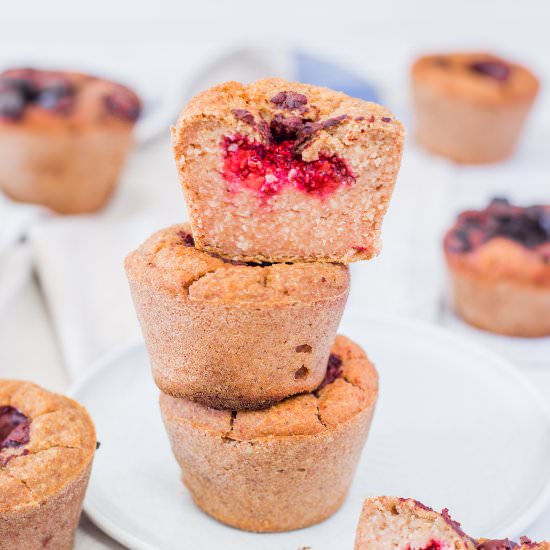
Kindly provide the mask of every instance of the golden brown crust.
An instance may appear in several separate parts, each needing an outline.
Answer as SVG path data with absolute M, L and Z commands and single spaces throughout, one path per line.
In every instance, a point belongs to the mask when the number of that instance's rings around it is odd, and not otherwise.
M 234 109 L 245 109 L 255 114 L 263 114 L 267 117 L 281 111 L 271 100 L 277 93 L 290 90 L 307 96 L 309 104 L 318 108 L 317 118 L 322 119 L 348 114 L 353 121 L 355 117 L 365 117 L 358 121 L 361 126 L 371 129 L 378 129 L 385 133 L 393 133 L 402 138 L 404 137 L 404 129 L 402 125 L 388 109 L 375 103 L 367 102 L 327 88 L 288 81 L 278 78 L 269 78 L 246 85 L 233 81 L 223 83 L 203 91 L 190 100 L 184 108 L 172 132 L 176 136 L 194 122 L 202 123 L 205 118 L 224 119 L 231 124 L 235 123 Z M 250 126 L 240 120 L 237 127 L 243 132 L 248 133 Z M 390 118 L 392 122 L 388 124 L 382 118 Z M 375 116 L 374 121 L 370 121 L 371 115 Z
M 186 246 L 182 239 L 192 234 L 189 224 L 178 224 L 157 232 L 126 258 L 126 268 L 132 277 L 138 278 L 171 295 L 187 296 L 193 302 L 249 304 L 256 303 L 274 306 L 306 301 L 317 301 L 347 293 L 349 286 L 349 273 L 344 266 L 329 264 L 308 264 L 240 265 L 224 261 L 220 258 L 199 250 L 193 246 Z
M 17 441 L 21 444 L 0 449 L 0 547 L 12 550 L 48 549 L 69 550 L 73 547 L 75 535 L 90 474 L 96 446 L 96 437 L 94 427 L 86 410 L 72 399 L 46 391 L 32 383 L 12 380 L 0 380 L 0 407 L 16 409 L 30 420 L 29 441 L 24 443 L 25 437 Z
M 535 75 L 524 66 L 510 62 L 487 52 L 468 52 L 466 53 L 432 54 L 421 57 L 414 64 L 412 68 L 412 79 L 423 85 L 436 87 L 442 92 L 466 101 L 492 104 L 496 104 L 527 100 L 530 104 L 538 92 L 539 84 Z M 481 76 L 470 69 L 470 65 L 476 62 L 496 62 L 504 64 L 511 69 L 505 84 L 495 79 Z
M 469 323 L 479 328 L 504 335 L 523 337 L 540 337 L 550 335 L 550 265 L 544 260 L 545 256 L 541 247 L 531 250 L 513 240 L 501 237 L 495 237 L 468 252 L 462 253 L 455 253 L 445 250 L 445 256 L 449 272 L 453 305 L 458 314 Z
M 343 377 L 329 383 L 320 391 L 290 398 L 267 409 L 235 412 L 217 410 L 162 394 L 160 400 L 162 414 L 175 456 L 182 469 L 182 478 L 198 506 L 220 521 L 244 530 L 263 532 L 285 531 L 305 527 L 324 520 L 337 510 L 345 498 L 370 426 L 378 393 L 378 378 L 374 368 L 360 348 L 339 335 L 333 348 L 341 352 Z M 362 382 L 362 386 L 353 385 L 347 378 L 350 373 Z
M 164 393 L 193 400 L 210 406 L 226 408 L 256 408 L 276 402 L 289 396 L 314 389 L 323 380 L 330 348 L 347 299 L 349 288 L 349 270 L 346 266 L 330 264 L 286 264 L 263 266 L 234 265 L 184 244 L 189 238 L 187 225 L 180 225 L 158 232 L 126 259 L 126 268 L 134 302 L 151 359 L 155 382 Z
M 19 447 L 0 450 L 0 483 L 7 491 L 0 491 L 0 514 L 36 506 L 61 490 L 90 466 L 96 448 L 96 439 L 94 427 L 88 414 L 83 407 L 69 398 L 49 392 L 31 383 L 9 380 L 0 380 L 0 406 L 13 406 L 30 420 L 30 439 L 28 443 Z
M 327 430 L 336 429 L 375 403 L 378 395 L 378 375 L 373 365 L 360 347 L 344 336 L 337 335 L 330 352 L 341 359 L 342 376 L 331 382 L 318 391 L 291 397 L 264 409 L 233 411 L 216 409 L 161 394 L 161 407 L 164 415 L 181 422 L 185 422 L 194 428 L 203 429 L 229 439 L 247 441 L 270 438 L 312 435 Z
M 231 81 L 204 91 L 189 102 L 172 131 L 175 157 L 183 189 L 188 203 L 193 233 L 198 247 L 233 260 L 279 262 L 315 261 L 344 263 L 370 258 L 378 253 L 381 223 L 389 202 L 399 167 L 404 138 L 404 126 L 385 108 L 328 89 L 275 79 L 267 79 L 246 85 Z M 336 117 L 343 117 L 340 123 L 318 130 L 300 151 L 300 159 L 306 163 L 318 160 L 321 154 L 335 155 L 344 160 L 356 179 L 353 185 L 340 187 L 326 200 L 312 199 L 308 194 L 292 188 L 282 190 L 276 197 L 271 197 L 269 207 L 261 206 L 254 191 L 247 189 L 234 193 L 223 183 L 221 142 L 224 136 L 239 134 L 259 143 L 266 140 L 264 129 L 275 116 L 283 114 L 299 115 L 303 120 L 324 121 Z M 285 109 L 271 101 L 278 93 L 289 91 L 307 96 L 308 104 L 306 109 Z M 257 122 L 252 124 L 236 116 L 238 110 L 247 111 Z
M 506 280 L 517 284 L 550 290 L 550 264 L 545 260 L 541 250 L 531 250 L 513 240 L 501 237 L 495 237 L 471 251 L 463 254 L 457 254 L 446 252 L 446 258 L 448 263 L 453 269 L 461 271 L 483 279 L 488 283 Z

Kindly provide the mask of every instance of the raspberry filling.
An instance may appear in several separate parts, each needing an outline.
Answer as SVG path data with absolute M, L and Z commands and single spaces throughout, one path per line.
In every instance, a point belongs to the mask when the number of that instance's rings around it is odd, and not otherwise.
M 408 545 L 405 550 L 443 550 L 447 547 L 444 544 L 434 539 L 432 539 L 428 544 L 420 548 L 421 547 L 411 546 L 413 545 Z
M 16 448 L 28 443 L 30 439 L 30 420 L 17 409 L 10 406 L 2 406 L 0 409 L 0 451 L 9 448 Z
M 445 248 L 450 253 L 458 254 L 469 252 L 493 238 L 500 237 L 509 239 L 519 243 L 532 251 L 550 243 L 550 206 L 540 205 L 531 206 L 526 208 L 512 205 L 506 198 L 495 198 L 485 210 L 463 212 L 459 217 L 455 225 L 448 233 L 445 238 Z
M 278 142 L 272 141 L 267 145 L 251 140 L 247 137 L 238 135 L 233 137 L 225 137 L 223 143 L 223 177 L 229 184 L 230 192 L 236 192 L 244 188 L 252 190 L 260 197 L 268 198 L 280 193 L 283 189 L 292 188 L 307 194 L 325 198 L 342 186 L 347 186 L 355 183 L 355 177 L 344 160 L 335 155 L 329 156 L 320 154 L 318 160 L 304 162 L 295 152 L 295 141 L 290 139 Z
M 331 353 L 329 356 L 325 378 L 317 389 L 317 391 L 332 383 L 337 379 L 343 377 L 342 363 L 342 359 L 337 355 Z

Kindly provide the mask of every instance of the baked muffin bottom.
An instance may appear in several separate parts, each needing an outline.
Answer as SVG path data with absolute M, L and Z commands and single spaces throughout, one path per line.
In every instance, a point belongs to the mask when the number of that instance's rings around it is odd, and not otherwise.
M 182 224 L 157 232 L 126 259 L 126 269 L 134 302 L 149 354 L 156 384 L 165 393 L 215 407 L 241 409 L 265 406 L 292 395 L 315 389 L 323 381 L 330 349 L 349 293 L 349 270 L 346 266 L 331 264 L 299 264 L 249 265 L 227 261 L 196 249 L 188 224 Z
M 346 497 L 359 457 L 370 427 L 378 392 L 378 381 L 376 371 L 361 349 L 346 338 L 338 336 L 335 341 L 325 383 L 318 391 L 289 398 L 267 409 L 236 412 L 217 410 L 162 394 L 160 401 L 162 414 L 175 456 L 182 470 L 182 479 L 197 505 L 205 512 L 224 523 L 245 530 L 259 532 L 273 532 L 297 529 L 323 521 L 338 509 Z

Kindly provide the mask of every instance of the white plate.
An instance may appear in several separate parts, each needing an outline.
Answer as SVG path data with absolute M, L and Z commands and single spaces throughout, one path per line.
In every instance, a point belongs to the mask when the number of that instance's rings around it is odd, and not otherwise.
M 439 509 L 447 506 L 473 536 L 503 537 L 519 535 L 541 512 L 550 495 L 550 419 L 540 397 L 518 371 L 501 358 L 443 330 L 419 323 L 382 319 L 358 318 L 344 321 L 341 331 L 362 344 L 380 371 L 381 395 L 373 427 L 348 499 L 338 513 L 320 525 L 290 533 L 261 535 L 242 532 L 220 524 L 197 509 L 179 479 L 178 467 L 172 457 L 158 411 L 158 392 L 150 376 L 147 356 L 141 344 L 111 355 L 75 387 L 74 396 L 88 407 L 94 419 L 101 442 L 85 504 L 86 512 L 106 532 L 132 549 L 253 550 L 294 550 L 305 546 L 317 550 L 347 550 L 353 546 L 355 528 L 363 499 L 369 495 L 411 496 Z

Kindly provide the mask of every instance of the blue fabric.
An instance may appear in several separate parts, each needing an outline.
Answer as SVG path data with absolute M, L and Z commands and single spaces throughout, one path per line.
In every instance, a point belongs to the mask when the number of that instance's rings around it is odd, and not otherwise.
M 324 61 L 299 52 L 294 52 L 297 73 L 295 79 L 304 83 L 328 87 L 345 93 L 351 96 L 370 101 L 379 102 L 379 95 L 373 85 L 359 77 L 355 74 L 329 62 Z

